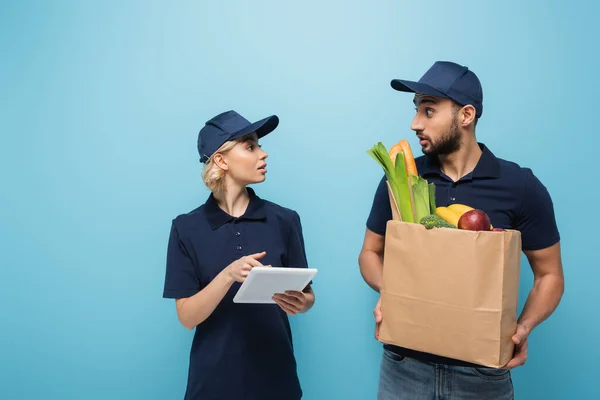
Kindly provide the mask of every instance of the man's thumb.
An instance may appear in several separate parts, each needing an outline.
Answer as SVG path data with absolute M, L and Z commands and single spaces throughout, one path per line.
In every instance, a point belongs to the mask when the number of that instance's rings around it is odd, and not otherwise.
M 523 341 L 525 339 L 525 335 L 519 332 L 517 332 L 513 337 L 513 342 L 518 345 L 520 345 Z
M 377 323 L 381 322 L 382 318 L 382 314 L 380 309 L 378 307 L 374 312 L 375 316 L 375 320 Z

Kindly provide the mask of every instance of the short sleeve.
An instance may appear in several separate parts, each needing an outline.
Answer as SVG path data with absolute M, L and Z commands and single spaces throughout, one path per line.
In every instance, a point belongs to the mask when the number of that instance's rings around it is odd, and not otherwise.
M 376 190 L 369 216 L 366 224 L 368 229 L 378 234 L 383 236 L 385 235 L 387 222 L 392 219 L 392 212 L 390 204 L 386 178 L 384 176 L 381 180 Z
M 294 211 L 292 217 L 284 260 L 285 266 L 297 268 L 308 268 L 308 263 L 306 255 L 305 246 L 300 218 L 298 213 Z
M 530 169 L 525 169 L 525 177 L 521 200 L 521 207 L 518 217 L 518 221 L 516 229 L 521 232 L 523 250 L 536 250 L 546 248 L 558 242 L 560 237 L 555 217 L 553 202 L 547 189 L 533 173 Z
M 163 298 L 184 298 L 189 297 L 200 291 L 200 284 L 191 258 L 180 238 L 179 231 L 174 221 L 171 228 L 167 251 L 166 268 Z

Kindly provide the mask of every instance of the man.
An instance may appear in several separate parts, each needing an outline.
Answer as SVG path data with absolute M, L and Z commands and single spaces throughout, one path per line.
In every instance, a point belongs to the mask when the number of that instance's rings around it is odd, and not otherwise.
M 534 273 L 534 283 L 518 321 L 517 329 L 512 339 L 515 344 L 514 356 L 504 369 L 494 369 L 391 345 L 384 345 L 378 392 L 378 400 L 451 398 L 456 399 L 513 399 L 513 388 L 510 370 L 525 363 L 527 356 L 528 338 L 532 330 L 550 316 L 560 301 L 564 288 L 559 236 L 551 198 L 545 187 L 529 169 L 496 157 L 484 144 L 477 141 L 474 131 L 483 110 L 482 88 L 477 76 L 466 67 L 450 62 L 436 62 L 417 82 L 393 79 L 390 86 L 399 91 L 414 93 L 416 112 L 411 128 L 415 131 L 424 155 L 415 159 L 420 176 L 436 184 L 436 199 L 438 206 L 454 203 L 467 204 L 484 211 L 488 214 L 494 227 L 519 230 L 522 235 L 522 248 Z M 381 287 L 386 222 L 392 218 L 386 184 L 384 176 L 376 190 L 359 259 L 361 274 L 370 287 L 379 292 Z M 374 310 L 377 338 L 379 326 L 383 317 L 379 300 Z

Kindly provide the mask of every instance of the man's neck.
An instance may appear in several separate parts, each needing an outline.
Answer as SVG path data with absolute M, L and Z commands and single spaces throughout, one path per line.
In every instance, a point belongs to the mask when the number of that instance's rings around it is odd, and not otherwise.
M 481 156 L 482 152 L 475 138 L 472 138 L 462 144 L 460 149 L 456 152 L 448 155 L 439 157 L 440 165 L 442 172 L 455 182 L 459 180 L 466 175 L 472 172 L 476 166 Z

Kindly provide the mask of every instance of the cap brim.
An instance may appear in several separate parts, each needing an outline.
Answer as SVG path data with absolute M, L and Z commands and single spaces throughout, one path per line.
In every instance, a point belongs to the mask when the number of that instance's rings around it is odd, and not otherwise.
M 279 119 L 277 115 L 272 115 L 251 124 L 237 132 L 229 138 L 230 140 L 242 137 L 253 132 L 256 132 L 258 138 L 262 138 L 271 132 L 276 129 L 279 123 Z
M 428 95 L 438 97 L 448 97 L 448 96 L 430 86 L 429 85 L 417 82 L 404 80 L 395 79 L 391 81 L 391 86 L 396 90 L 404 92 L 409 92 Z

